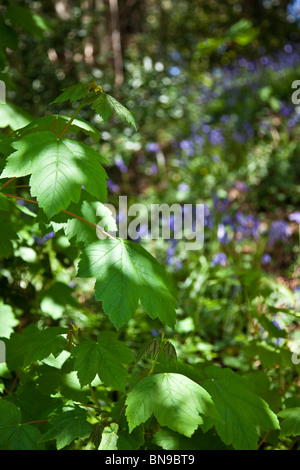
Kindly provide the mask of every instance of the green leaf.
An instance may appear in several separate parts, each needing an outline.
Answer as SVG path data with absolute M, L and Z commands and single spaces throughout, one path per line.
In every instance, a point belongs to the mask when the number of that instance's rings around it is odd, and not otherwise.
M 169 341 L 167 341 L 164 346 L 163 348 L 163 352 L 165 356 L 167 364 L 170 365 L 177 365 L 177 355 L 176 350 L 172 343 Z
M 4 304 L 4 303 L 1 299 L 0 302 L 0 337 L 4 337 L 9 338 L 10 335 L 13 331 L 14 327 L 18 325 L 19 322 L 15 317 L 12 307 L 9 305 Z
M 62 90 L 64 91 L 52 102 L 49 104 L 60 103 L 66 101 L 71 101 L 69 102 L 77 101 L 83 98 L 87 95 L 89 86 L 88 84 L 79 83 L 71 86 Z
M 39 442 L 41 437 L 40 431 L 32 425 L 28 424 L 21 424 L 21 414 L 18 408 L 11 402 L 2 399 L 0 402 L 0 450 L 43 450 L 44 446 Z
M 19 177 L 31 174 L 30 183 L 32 195 L 37 197 L 38 202 L 50 218 L 62 209 L 66 209 L 72 201 L 79 202 L 82 184 L 91 195 L 105 201 L 107 196 L 106 173 L 100 163 L 101 157 L 94 149 L 82 143 L 66 138 L 59 139 L 51 132 L 37 132 L 27 135 L 12 145 L 17 150 L 8 157 L 6 166 L 0 177 Z
M 57 137 L 65 127 L 70 120 L 70 116 L 58 115 L 47 115 L 34 120 L 29 124 L 22 128 L 17 130 L 14 134 L 16 137 L 20 138 L 31 133 L 43 131 L 49 131 L 54 132 Z M 77 133 L 81 131 L 86 135 L 92 137 L 97 143 L 100 140 L 101 134 L 97 129 L 85 120 L 77 118 L 73 120 L 66 133 Z
M 281 428 L 280 435 L 281 437 L 292 436 L 296 436 L 300 435 L 300 407 L 297 407 L 293 408 L 289 408 L 282 411 L 278 413 L 279 418 L 284 418 L 282 423 L 281 424 Z
M 87 438 L 91 434 L 93 429 L 91 425 L 87 421 L 87 412 L 81 408 L 77 406 L 73 410 L 65 411 L 58 416 L 52 417 L 49 421 L 52 426 L 42 437 L 41 441 L 43 442 L 55 439 L 57 443 L 57 449 L 59 450 L 68 445 L 74 440 L 78 438 Z
M 93 243 L 86 248 L 81 257 L 78 269 L 78 277 L 96 277 L 95 292 L 96 300 L 102 301 L 103 309 L 117 329 L 126 324 L 136 311 L 139 299 L 147 314 L 153 319 L 157 317 L 164 323 L 172 327 L 175 323 L 176 315 L 175 311 L 176 301 L 169 289 L 169 282 L 163 269 L 154 257 L 139 245 L 130 241 L 118 239 L 107 239 Z
M 118 424 L 112 422 L 110 426 L 106 426 L 103 431 L 101 441 L 98 450 L 118 450 L 117 441 L 118 443 L 118 432 L 119 428 Z
M 111 332 L 103 332 L 98 335 L 97 342 L 90 340 L 85 341 L 81 343 L 72 351 L 72 355 L 75 356 L 74 370 L 76 370 L 79 381 L 82 387 L 92 382 L 96 375 L 108 386 L 114 387 L 118 390 L 124 390 L 126 385 L 127 369 L 122 365 L 134 361 L 133 354 L 126 344 L 118 340 L 115 333 Z
M 9 210 L 9 206 L 8 199 L 6 196 L 1 193 L 0 194 L 0 210 L 3 211 L 7 211 Z
M 172 373 L 164 373 L 150 376 L 143 379 L 137 383 L 129 393 L 126 400 L 126 415 L 128 420 L 130 432 L 140 424 L 146 422 L 153 414 L 161 426 L 166 426 L 175 431 L 188 437 L 192 435 L 198 426 L 204 422 L 200 414 L 208 415 L 217 419 L 218 415 L 210 396 L 202 387 L 186 377 L 180 374 Z
M 42 38 L 44 37 L 44 31 L 49 30 L 50 27 L 44 18 L 27 8 L 14 4 L 10 4 L 7 8 L 6 13 L 11 22 L 15 26 L 21 26 L 32 35 Z
M 166 428 L 161 428 L 154 436 L 153 442 L 160 447 L 166 450 L 212 450 L 223 450 L 232 449 L 232 447 L 229 447 L 224 444 L 214 430 L 210 430 L 204 434 L 201 429 L 197 429 L 193 435 L 189 438 Z
M 5 340 L 6 346 L 6 356 L 8 367 L 12 370 L 16 370 L 21 367 L 24 367 L 42 359 L 46 358 L 52 354 L 56 357 L 60 354 L 61 351 L 67 348 L 67 341 L 62 335 L 67 333 L 67 328 L 55 327 L 47 328 L 43 330 L 39 330 L 34 324 L 27 326 L 20 334 L 12 333 L 9 339 Z
M 15 31 L 9 26 L 5 23 L 3 18 L 1 16 L 0 21 L 0 47 L 4 49 L 5 50 L 6 48 L 13 49 L 17 49 L 18 45 L 18 42 Z
M 13 247 L 12 240 L 14 240 L 18 239 L 18 237 L 13 228 L 9 223 L 7 223 L 0 219 L 0 258 L 7 258 L 12 255 L 13 251 Z
M 160 345 L 159 341 L 155 338 L 154 338 L 148 342 L 139 352 L 138 356 L 137 357 L 137 362 L 138 362 L 142 359 L 149 356 L 153 361 L 160 349 Z
M 61 318 L 66 309 L 68 305 L 75 307 L 77 307 L 77 303 L 72 295 L 72 290 L 69 286 L 65 284 L 60 282 L 56 282 L 47 290 L 42 293 L 40 306 L 41 310 L 44 314 L 48 315 L 55 320 Z
M 54 411 L 61 410 L 63 402 L 60 398 L 54 398 L 49 394 L 46 395 L 41 393 L 37 386 L 35 381 L 30 381 L 18 386 L 16 395 L 17 395 L 23 423 L 24 422 L 39 420 L 47 420 L 50 414 L 53 414 Z
M 217 432 L 226 445 L 232 444 L 235 449 L 242 450 L 253 450 L 257 449 L 259 436 L 257 428 L 266 432 L 272 429 L 279 429 L 279 423 L 277 417 L 270 409 L 267 403 L 257 395 L 250 391 L 242 378 L 229 369 L 225 369 L 215 366 L 211 366 L 205 370 L 207 374 L 210 378 L 202 382 L 202 386 L 206 389 L 211 396 L 214 403 L 223 419 L 214 422 Z
M 71 203 L 66 212 L 61 212 L 55 215 L 49 222 L 45 214 L 43 214 L 41 210 L 38 214 L 38 221 L 50 227 L 55 231 L 62 229 L 70 242 L 75 242 L 80 246 L 86 246 L 99 239 L 102 234 L 102 227 L 105 231 L 115 233 L 117 229 L 116 221 L 108 207 L 98 201 L 95 201 L 86 191 L 82 191 L 81 198 L 78 203 Z M 72 213 L 86 220 L 85 221 L 76 218 Z
M 2 128 L 9 127 L 14 130 L 21 128 L 29 124 L 32 119 L 30 115 L 21 108 L 15 105 L 8 103 L 4 104 L 0 104 L 0 127 Z
M 105 93 L 101 93 L 93 100 L 91 108 L 94 110 L 101 116 L 104 121 L 107 121 L 111 115 L 115 112 L 119 118 L 126 121 L 136 129 L 135 121 L 131 113 L 127 108 L 122 105 L 114 98 L 110 95 Z

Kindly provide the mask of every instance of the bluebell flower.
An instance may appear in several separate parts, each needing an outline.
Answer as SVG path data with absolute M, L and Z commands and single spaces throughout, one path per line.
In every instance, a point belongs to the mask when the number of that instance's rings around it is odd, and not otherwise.
M 220 130 L 218 129 L 213 129 L 209 134 L 209 140 L 212 145 L 221 145 L 223 144 L 225 140 Z
M 172 66 L 171 68 L 170 66 L 169 73 L 173 76 L 178 76 L 181 72 L 180 68 L 177 66 Z
M 209 208 L 205 202 L 204 207 L 204 226 L 209 227 L 207 228 L 212 228 L 213 226 L 213 218 L 209 209 Z
M 149 152 L 157 153 L 160 149 L 158 144 L 156 143 L 149 143 L 148 145 L 147 143 L 146 150 Z
M 119 191 L 120 189 L 119 185 L 115 184 L 111 179 L 108 179 L 107 182 L 107 186 L 109 191 L 113 193 L 115 193 Z
M 123 160 L 121 157 L 117 157 L 115 163 L 118 168 L 119 168 L 122 173 L 126 173 L 128 169 Z
M 188 156 L 193 156 L 194 154 L 194 145 L 192 141 L 187 139 L 183 139 L 180 143 L 180 145 L 181 149 L 187 152 Z
M 295 212 L 290 214 L 289 216 L 289 220 L 292 221 L 296 222 L 296 223 L 300 224 L 300 213 L 299 211 L 295 211 Z
M 221 252 L 216 254 L 215 254 L 211 263 L 211 266 L 214 267 L 217 265 L 226 266 L 227 262 L 227 257 L 225 253 Z
M 270 263 L 271 261 L 271 257 L 268 253 L 264 253 L 262 257 L 262 265 L 264 266 Z
M 182 266 L 182 264 L 179 258 L 175 256 L 175 251 L 178 241 L 174 239 L 173 239 L 169 242 L 171 243 L 167 249 L 167 264 L 172 267 L 176 270 L 179 270 Z
M 222 223 L 221 222 L 218 226 L 217 235 L 218 241 L 223 244 L 227 244 L 229 241 L 227 232 L 224 224 Z
M 179 192 L 183 192 L 184 193 L 189 191 L 189 187 L 186 183 L 182 182 L 184 183 L 180 183 L 178 186 L 178 188 L 177 188 Z
M 287 222 L 283 220 L 279 221 L 274 221 L 270 227 L 268 243 L 271 246 L 273 246 L 275 242 L 280 240 L 281 241 L 285 242 L 290 234 L 290 230 L 289 226 Z
M 222 213 L 227 210 L 228 206 L 229 206 L 230 202 L 228 198 L 220 199 L 215 193 L 213 196 L 213 201 L 214 209 L 218 212 Z

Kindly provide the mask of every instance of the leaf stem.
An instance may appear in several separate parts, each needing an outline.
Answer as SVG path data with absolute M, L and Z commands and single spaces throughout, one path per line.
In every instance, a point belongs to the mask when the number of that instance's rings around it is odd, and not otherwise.
M 62 130 L 58 136 L 57 138 L 60 139 L 67 130 L 79 112 L 85 105 L 85 99 L 78 107 L 75 111 L 66 125 Z
M 269 430 L 261 440 L 258 445 L 258 449 L 259 449 L 269 434 L 270 434 L 271 430 Z
M 91 384 L 92 383 L 88 383 L 89 387 L 92 397 L 97 409 L 101 411 L 102 411 L 96 396 L 93 388 Z
M 99 230 L 104 234 L 110 238 L 115 239 L 113 236 L 101 228 L 99 226 L 92 223 L 80 216 L 74 213 L 61 209 L 61 212 L 63 212 L 74 217 L 91 226 Z M 38 204 L 38 202 L 37 201 L 15 195 L 8 194 L 6 193 L 1 193 L 7 197 L 15 198 L 17 199 L 26 201 L 31 203 Z
M 298 435 L 293 441 L 289 448 L 289 450 L 293 450 L 292 449 L 294 445 L 300 437 L 300 435 Z
M 2 187 L 2 189 L 9 185 L 16 177 L 13 177 L 10 179 L 5 183 L 4 184 Z

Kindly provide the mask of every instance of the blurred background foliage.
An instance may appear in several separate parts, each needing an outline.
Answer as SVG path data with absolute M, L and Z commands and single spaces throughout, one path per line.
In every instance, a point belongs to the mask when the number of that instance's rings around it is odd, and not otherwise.
M 146 241 L 145 236 L 150 228 L 147 224 L 140 227 L 141 243 L 166 266 L 178 292 L 179 300 L 178 320 L 175 333 L 167 331 L 181 359 L 191 364 L 214 360 L 243 372 L 266 370 L 283 400 L 287 384 L 295 386 L 299 367 L 291 364 L 290 351 L 300 340 L 298 321 L 300 301 L 299 279 L 300 107 L 292 103 L 292 82 L 300 78 L 300 6 L 298 1 L 260 0 L 105 0 L 2 1 L 0 9 L 0 48 L 1 78 L 7 85 L 7 104 L 0 106 L 1 140 L 34 118 L 54 113 L 69 114 L 73 112 L 72 104 L 50 104 L 62 89 L 81 81 L 94 80 L 133 112 L 137 124 L 138 132 L 113 117 L 106 125 L 88 109 L 83 109 L 79 116 L 94 125 L 102 134 L 98 145 L 87 136 L 79 135 L 81 139 L 98 149 L 109 161 L 109 202 L 117 207 L 119 195 L 128 195 L 128 203 L 141 202 L 149 206 L 154 203 L 205 204 L 205 242 L 201 251 L 185 251 L 184 242 L 176 239 L 176 227 L 170 218 L 171 235 L 169 240 Z M 61 232 L 42 233 L 38 224 L 32 224 L 35 207 L 19 200 L 10 214 L 11 220 L 18 228 L 19 241 L 14 242 L 14 259 L 9 251 L 1 266 L 0 294 L 4 303 L 12 305 L 14 317 L 6 331 L 19 330 L 32 321 L 45 325 L 78 323 L 92 336 L 104 327 L 111 328 L 100 307 L 93 299 L 92 284 L 74 278 L 78 252 Z M 149 322 L 140 310 L 121 335 L 131 338 L 134 347 L 141 348 L 145 338 L 160 335 L 160 322 Z M 21 197 L 30 197 L 26 188 L 15 188 Z

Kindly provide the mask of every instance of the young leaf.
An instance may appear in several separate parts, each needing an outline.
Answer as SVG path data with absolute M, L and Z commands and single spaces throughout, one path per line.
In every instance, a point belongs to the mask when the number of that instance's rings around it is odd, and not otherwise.
M 202 386 L 207 390 L 223 419 L 215 422 L 215 427 L 219 435 L 226 445 L 232 444 L 235 449 L 240 450 L 253 450 L 257 449 L 259 436 L 257 431 L 257 427 L 266 432 L 271 429 L 279 429 L 279 425 L 277 417 L 270 409 L 267 403 L 257 395 L 250 391 L 242 378 L 229 369 L 222 369 L 216 366 L 212 366 L 206 369 L 206 373 L 210 378 L 202 382 Z
M 217 419 L 218 415 L 210 396 L 202 387 L 181 374 L 167 373 L 157 374 L 145 378 L 138 382 L 129 393 L 126 400 L 126 415 L 128 420 L 130 432 L 138 425 L 147 421 L 153 413 L 160 426 L 165 426 L 179 433 L 189 437 L 193 434 L 196 429 L 203 421 L 200 414 L 208 415 Z
M 43 450 L 44 446 L 40 443 L 41 433 L 35 426 L 28 424 L 21 424 L 21 414 L 18 408 L 11 402 L 2 399 L 0 402 L 0 450 Z
M 92 148 L 82 143 L 65 138 L 59 139 L 51 132 L 37 132 L 25 136 L 13 144 L 16 151 L 8 157 L 6 166 L 0 177 L 19 177 L 31 174 L 30 183 L 32 195 L 37 197 L 38 202 L 50 218 L 62 209 L 66 209 L 72 201 L 79 202 L 82 184 L 89 193 L 105 202 L 107 196 L 106 173 L 100 163 L 102 157 Z
M 98 335 L 97 342 L 90 340 L 85 341 L 81 343 L 73 350 L 72 355 L 75 356 L 74 370 L 76 370 L 79 381 L 82 387 L 92 382 L 96 375 L 108 386 L 112 386 L 118 390 L 125 390 L 127 372 L 123 364 L 134 361 L 134 357 L 127 345 L 117 339 L 116 334 L 112 332 L 103 332 Z
M 62 90 L 64 91 L 52 102 L 49 104 L 60 103 L 66 101 L 71 101 L 69 102 L 77 101 L 83 98 L 88 94 L 89 86 L 88 84 L 79 83 L 71 86 Z
M 118 424 L 114 423 L 111 423 L 110 426 L 106 426 L 103 431 L 101 441 L 98 450 L 118 450 L 117 441 L 118 443 L 118 432 L 119 428 Z
M 177 355 L 176 350 L 172 343 L 169 341 L 167 341 L 164 346 L 163 349 L 163 351 L 165 355 L 166 361 L 168 365 L 177 365 Z
M 118 102 L 117 100 L 110 95 L 105 93 L 101 93 L 93 100 L 91 108 L 94 110 L 101 116 L 104 121 L 107 121 L 111 115 L 115 112 L 119 118 L 126 121 L 136 129 L 136 125 L 133 116 L 129 110 Z
M 116 239 L 107 239 L 93 243 L 87 247 L 81 257 L 78 269 L 78 277 L 96 277 L 95 292 L 96 300 L 102 301 L 103 309 L 117 329 L 126 324 L 136 311 L 139 299 L 147 314 L 153 319 L 157 317 L 165 324 L 174 327 L 176 315 L 175 311 L 176 301 L 169 289 L 167 278 L 164 271 L 156 259 L 138 244 L 126 240 Z
M 63 412 L 63 413 L 50 419 L 50 423 L 52 426 L 42 437 L 41 441 L 43 442 L 55 439 L 57 443 L 57 449 L 59 450 L 68 445 L 74 440 L 78 438 L 86 438 L 91 434 L 93 429 L 91 425 L 87 421 L 87 411 L 77 406 L 72 410 Z
M 148 342 L 140 351 L 137 357 L 137 362 L 138 362 L 142 359 L 149 356 L 153 361 L 159 351 L 160 347 L 160 345 L 159 341 L 155 338 L 154 338 Z

